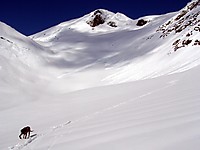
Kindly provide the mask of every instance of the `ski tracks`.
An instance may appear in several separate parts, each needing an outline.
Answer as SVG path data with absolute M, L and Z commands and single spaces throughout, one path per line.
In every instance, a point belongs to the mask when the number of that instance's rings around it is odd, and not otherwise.
M 49 131 L 47 131 L 44 133 L 35 134 L 31 135 L 29 139 L 20 141 L 21 142 L 13 146 L 8 147 L 9 150 L 21 150 L 28 147 L 29 145 L 30 144 L 37 140 L 39 138 L 44 137 L 44 136 L 53 132 L 59 129 L 63 128 L 69 124 L 71 123 L 71 121 L 67 121 L 69 122 L 66 122 L 62 124 L 60 124 L 56 126 L 51 127 Z M 55 136 L 53 142 L 52 140 L 52 144 L 49 145 L 48 150 L 49 150 L 53 147 L 57 140 L 58 136 Z
M 110 106 L 99 111 L 97 111 L 91 114 L 84 116 L 79 119 L 73 121 L 73 123 L 79 122 L 81 121 L 85 121 L 93 118 L 96 117 L 96 116 L 107 112 L 118 108 L 125 105 L 129 105 L 131 102 L 139 100 L 142 98 L 143 98 L 156 93 L 163 90 L 171 87 L 175 85 L 173 84 L 177 84 L 175 83 L 179 81 L 177 80 L 173 80 L 175 81 L 171 81 L 167 83 L 166 84 L 166 85 L 161 88 L 156 89 L 148 92 L 147 93 L 134 98 L 129 99 L 114 105 Z
M 174 85 L 177 81 L 169 82 L 167 85 L 162 88 L 156 89 L 147 93 L 137 97 L 133 99 L 130 99 L 120 103 L 106 108 L 100 111 L 97 111 L 89 115 L 84 116 L 76 120 L 72 121 L 68 121 L 64 123 L 60 124 L 56 126 L 51 127 L 49 131 L 46 131 L 46 133 L 35 134 L 30 137 L 29 139 L 22 143 L 19 143 L 14 146 L 8 147 L 9 150 L 21 150 L 25 148 L 27 148 L 28 145 L 35 141 L 39 138 L 44 137 L 46 135 L 51 133 L 55 131 L 63 128 L 70 124 L 73 124 L 79 122 L 88 120 L 93 118 L 96 117 L 96 116 L 106 112 L 117 108 L 121 106 L 129 104 L 129 103 L 142 98 L 158 92 L 165 89 L 170 87 Z M 61 135 L 55 135 L 53 140 L 50 145 L 49 145 L 47 150 L 51 150 L 51 149 L 56 143 L 59 137 L 63 136 Z

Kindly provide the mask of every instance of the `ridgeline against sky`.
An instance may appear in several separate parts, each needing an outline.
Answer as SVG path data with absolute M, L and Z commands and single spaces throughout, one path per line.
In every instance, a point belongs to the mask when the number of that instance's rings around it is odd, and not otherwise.
M 104 0 L 100 0 L 84 1 L 80 0 L 68 1 L 61 0 L 53 1 L 49 1 L 45 0 L 41 1 L 31 1 L 20 0 L 16 1 L 5 1 L 1 2 L 0 17 L 0 21 L 4 22 L 17 30 L 22 33 L 26 35 L 30 35 L 38 32 L 53 26 L 62 22 L 77 18 L 82 16 L 90 12 L 100 8 L 106 9 L 113 12 L 120 12 L 124 14 L 133 19 L 144 16 L 149 15 L 156 15 L 176 11 L 184 7 L 190 0 L 153 0 L 149 1 L 143 0 L 126 0 L 120 1 L 108 0 L 110 1 Z

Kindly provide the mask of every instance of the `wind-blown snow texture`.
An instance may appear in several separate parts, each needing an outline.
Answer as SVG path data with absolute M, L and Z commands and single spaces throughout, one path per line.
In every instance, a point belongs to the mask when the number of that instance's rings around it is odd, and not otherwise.
M 73 150 L 131 150 L 135 149 L 140 150 L 199 150 L 200 144 L 200 86 L 198 82 L 200 71 L 200 34 L 200 13 L 199 0 L 194 0 L 180 11 L 158 16 L 148 16 L 133 20 L 120 13 L 114 13 L 101 9 L 95 11 L 78 19 L 65 22 L 29 37 L 24 36 L 4 23 L 0 23 L 0 134 L 0 149 L 25 150 L 64 150 L 68 149 Z M 25 140 L 18 140 L 19 130 L 25 125 L 30 125 L 34 131 L 32 138 Z M 145 24 L 137 26 L 139 20 Z

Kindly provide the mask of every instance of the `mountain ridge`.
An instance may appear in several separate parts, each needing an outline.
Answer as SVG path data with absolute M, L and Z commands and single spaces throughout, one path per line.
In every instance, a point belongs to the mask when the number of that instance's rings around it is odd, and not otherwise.
M 133 20 L 120 13 L 115 13 L 102 9 L 98 9 L 80 18 L 65 22 L 46 30 L 28 37 L 22 36 L 21 41 L 25 41 L 21 44 L 22 48 L 18 45 L 17 45 L 16 56 L 22 56 L 21 62 L 29 66 L 38 65 L 34 66 L 41 68 L 45 66 L 48 68 L 45 74 L 51 74 L 56 78 L 60 79 L 75 75 L 79 72 L 84 74 L 91 71 L 97 70 L 104 73 L 101 73 L 97 76 L 99 84 L 112 83 L 119 83 L 154 77 L 162 75 L 166 75 L 183 70 L 183 71 L 199 64 L 198 51 L 197 51 L 200 39 L 196 30 L 193 35 L 187 36 L 190 32 L 185 29 L 183 32 L 169 35 L 171 37 L 165 37 L 163 34 L 169 30 L 170 20 L 176 18 L 185 12 L 184 9 L 188 9 L 189 15 L 195 13 L 197 23 L 199 20 L 198 9 L 195 8 L 199 6 L 199 0 L 191 2 L 184 8 L 177 12 L 158 16 L 149 16 L 143 17 Z M 149 67 L 159 63 L 159 59 L 169 61 L 171 56 L 173 61 L 171 61 L 167 66 L 163 60 L 160 65 L 165 67 L 155 67 L 151 71 Z M 183 49 L 182 47 L 194 49 L 194 54 L 187 53 L 186 51 L 180 51 L 179 53 L 175 53 L 178 48 Z M 6 41 L 12 46 L 17 44 L 12 43 L 12 38 L 1 36 L 1 41 Z M 30 57 L 34 56 L 34 59 L 28 58 L 22 50 L 23 49 L 29 53 Z M 177 39 L 181 36 L 186 36 L 181 40 Z M 100 20 L 100 23 L 94 23 L 95 20 Z M 174 26 L 178 20 L 180 19 L 175 19 Z M 185 61 L 190 58 L 192 62 Z M 191 42 L 192 36 L 196 37 Z M 32 46 L 25 44 L 30 42 Z M 30 64 L 28 61 L 35 61 Z M 187 17 L 188 15 L 183 15 L 183 17 Z M 174 57 L 180 57 L 180 60 L 176 58 Z M 134 77 L 130 75 L 134 73 Z M 165 51 L 160 50 L 165 48 Z

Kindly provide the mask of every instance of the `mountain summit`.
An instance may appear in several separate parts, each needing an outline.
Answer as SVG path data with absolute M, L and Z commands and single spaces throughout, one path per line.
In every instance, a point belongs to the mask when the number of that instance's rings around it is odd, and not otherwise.
M 116 13 L 116 14 L 106 10 L 102 9 L 98 9 L 98 10 L 93 11 L 95 12 L 90 13 L 86 22 L 88 24 L 92 27 L 95 27 L 101 25 L 106 25 L 114 28 L 119 27 L 125 26 L 133 24 L 133 20 L 124 15 L 120 13 Z
M 64 22 L 56 26 L 49 29 L 46 30 L 50 31 L 53 28 L 54 31 L 56 27 L 58 31 L 59 30 L 74 30 L 80 32 L 98 33 L 99 31 L 100 33 L 107 32 L 114 32 L 118 30 L 122 30 L 132 28 L 135 26 L 136 22 L 123 14 L 119 13 L 114 13 L 104 9 L 98 9 L 94 11 L 79 18 Z M 36 34 L 31 37 L 33 37 L 38 38 L 36 37 L 40 34 Z M 43 31 L 42 34 L 47 31 Z

